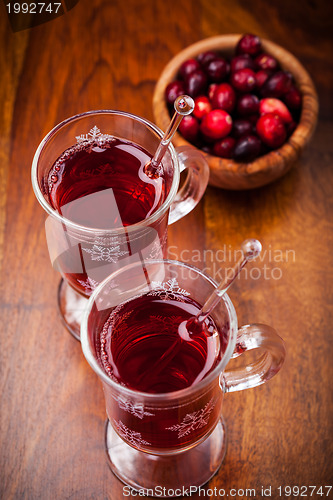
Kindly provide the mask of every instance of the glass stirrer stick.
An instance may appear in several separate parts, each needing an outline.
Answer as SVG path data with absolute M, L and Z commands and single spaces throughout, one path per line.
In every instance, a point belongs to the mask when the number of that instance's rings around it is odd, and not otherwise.
M 159 144 L 154 156 L 145 166 L 145 172 L 148 177 L 153 178 L 158 177 L 159 166 L 172 138 L 184 116 L 191 114 L 194 108 L 194 100 L 190 96 L 182 95 L 175 99 L 174 104 L 175 112 L 165 133 L 162 139 Z
M 196 316 L 189 319 L 186 323 L 186 328 L 190 334 L 191 333 L 191 329 L 201 327 L 205 320 L 220 301 L 223 296 L 229 288 L 245 265 L 248 262 L 256 258 L 260 254 L 262 247 L 261 243 L 255 239 L 246 239 L 241 245 L 242 255 L 232 268 L 228 270 L 225 278 L 212 293 L 207 299 L 199 312 Z

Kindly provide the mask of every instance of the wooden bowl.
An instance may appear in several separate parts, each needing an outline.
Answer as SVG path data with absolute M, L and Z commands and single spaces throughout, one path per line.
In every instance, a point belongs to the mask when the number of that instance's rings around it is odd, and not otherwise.
M 297 160 L 311 137 L 316 126 L 318 111 L 318 98 L 313 82 L 306 70 L 293 55 L 278 45 L 262 38 L 263 51 L 269 53 L 277 59 L 283 69 L 291 72 L 303 98 L 300 121 L 296 129 L 283 146 L 264 155 L 249 163 L 238 163 L 232 160 L 224 159 L 202 152 L 208 162 L 210 169 L 210 177 L 209 184 L 222 188 L 234 190 L 242 190 L 259 187 L 268 184 L 285 174 Z M 242 35 L 238 34 L 232 34 L 212 37 L 198 42 L 186 48 L 176 55 L 167 65 L 163 71 L 156 85 L 153 98 L 153 108 L 156 124 L 165 131 L 170 121 L 170 117 L 165 100 L 165 89 L 170 82 L 176 79 L 179 67 L 187 59 L 194 58 L 203 52 L 210 50 L 217 50 L 230 57 L 234 54 L 235 47 Z M 176 133 L 173 140 L 174 146 L 190 145 L 180 134 Z

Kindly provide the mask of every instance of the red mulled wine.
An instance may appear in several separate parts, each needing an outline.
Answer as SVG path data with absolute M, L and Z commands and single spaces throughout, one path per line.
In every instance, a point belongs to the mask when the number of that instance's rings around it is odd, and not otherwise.
M 153 158 L 146 150 L 135 144 L 114 138 L 99 143 L 94 141 L 84 141 L 66 150 L 55 162 L 49 174 L 49 199 L 53 208 L 66 218 L 80 225 L 100 229 L 109 229 L 125 227 L 146 219 L 164 202 L 163 176 L 153 180 L 146 176 L 143 171 L 145 164 Z
M 163 290 L 150 292 L 120 305 L 111 313 L 102 327 L 99 337 L 99 359 L 101 366 L 109 377 L 120 385 L 142 392 L 154 394 L 165 394 L 195 386 L 209 374 L 218 364 L 226 349 L 228 324 L 218 329 L 212 318 L 208 318 L 203 326 L 190 333 L 185 329 L 188 319 L 197 314 L 201 308 L 199 304 L 188 296 Z M 108 400 L 111 392 L 105 391 L 109 419 L 121 437 L 135 447 L 157 452 L 191 446 L 203 437 L 209 428 L 214 426 L 219 418 L 221 407 L 221 389 L 217 379 L 195 397 L 184 398 L 180 395 L 171 406 L 152 405 L 142 396 L 139 403 L 126 395 Z
M 101 357 L 105 370 L 111 378 L 115 378 L 119 383 L 137 391 L 153 393 L 165 393 L 183 389 L 196 384 L 213 369 L 220 358 L 220 337 L 214 322 L 210 319 L 192 334 L 188 332 L 183 333 L 187 320 L 198 313 L 200 309 L 199 305 L 190 298 L 183 296 L 181 301 L 170 298 L 161 298 L 150 292 L 121 305 L 116 311 L 112 312 L 104 326 L 101 336 Z
M 156 179 L 149 178 L 144 172 L 145 164 L 153 158 L 145 149 L 137 144 L 111 137 L 102 141 L 92 140 L 80 142 L 65 151 L 54 163 L 48 175 L 49 202 L 54 209 L 67 219 L 79 225 L 99 230 L 125 228 L 146 219 L 160 207 L 165 199 L 165 185 L 163 173 Z M 69 283 L 78 291 L 89 296 L 93 289 L 111 272 L 110 265 L 152 245 L 157 236 L 161 241 L 161 249 L 165 243 L 164 238 L 167 220 L 158 223 L 152 232 L 140 239 L 132 233 L 129 237 L 126 231 L 120 235 L 101 237 L 92 233 L 89 237 L 79 232 L 72 233 L 63 224 L 63 236 L 67 242 L 67 250 L 60 252 L 55 266 L 62 271 Z M 107 264 L 108 268 L 102 269 Z

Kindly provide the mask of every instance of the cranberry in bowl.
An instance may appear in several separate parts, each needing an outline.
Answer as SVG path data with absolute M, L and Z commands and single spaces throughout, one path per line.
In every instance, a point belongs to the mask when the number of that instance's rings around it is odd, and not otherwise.
M 176 55 L 166 66 L 156 84 L 153 101 L 155 121 L 162 130 L 166 129 L 173 111 L 172 103 L 179 93 L 188 93 L 195 101 L 195 109 L 189 120 L 181 126 L 173 141 L 176 146 L 191 145 L 199 149 L 210 165 L 210 184 L 221 188 L 237 190 L 249 189 L 265 185 L 284 175 L 298 159 L 313 133 L 317 122 L 318 100 L 315 88 L 311 78 L 300 62 L 289 52 L 275 43 L 251 34 L 234 34 L 211 37 L 193 44 Z

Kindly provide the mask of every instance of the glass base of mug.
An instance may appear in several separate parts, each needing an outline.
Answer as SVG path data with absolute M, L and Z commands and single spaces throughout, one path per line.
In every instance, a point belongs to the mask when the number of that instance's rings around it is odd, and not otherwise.
M 190 487 L 198 487 L 208 482 L 220 467 L 226 453 L 226 429 L 224 421 L 221 417 L 214 430 L 204 441 L 190 449 L 177 454 L 161 456 L 149 454 L 138 450 L 125 443 L 115 431 L 107 419 L 105 429 L 105 444 L 111 470 L 122 482 L 136 490 L 151 490 L 146 493 L 150 496 L 166 497 L 183 495 L 184 489 L 190 491 Z
M 82 295 L 78 293 L 62 278 L 58 287 L 58 306 L 61 317 L 64 324 L 68 330 L 76 339 L 80 341 L 80 329 L 82 316 L 87 304 L 88 299 Z

